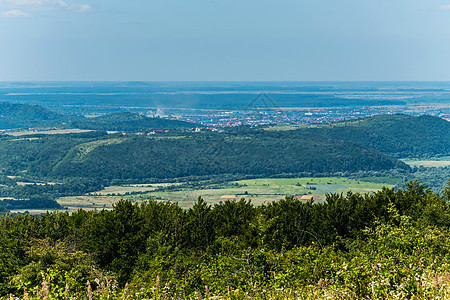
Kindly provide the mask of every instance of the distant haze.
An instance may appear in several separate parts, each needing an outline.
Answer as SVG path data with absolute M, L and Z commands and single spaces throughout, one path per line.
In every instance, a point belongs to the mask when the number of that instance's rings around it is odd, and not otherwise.
M 221 80 L 230 81 L 261 80 L 276 81 L 291 80 L 386 81 L 407 80 L 430 81 L 435 80 L 450 81 L 450 0 L 341 0 L 306 1 L 302 0 L 195 0 L 135 0 L 131 1 L 69 0 L 0 0 L 0 81 L 26 81 L 47 80 L 51 81 L 92 80 L 198 81 Z
M 40 105 L 61 112 L 77 114 L 114 112 L 126 110 L 153 115 L 165 115 L 173 113 L 167 109 L 183 108 L 183 114 L 190 114 L 189 109 L 232 110 L 244 110 L 257 107 L 275 109 L 286 107 L 357 107 L 380 106 L 400 106 L 405 108 L 426 105 L 449 114 L 450 82 L 279 82 L 124 82 L 96 82 L 0 82 L 0 102 L 22 103 Z

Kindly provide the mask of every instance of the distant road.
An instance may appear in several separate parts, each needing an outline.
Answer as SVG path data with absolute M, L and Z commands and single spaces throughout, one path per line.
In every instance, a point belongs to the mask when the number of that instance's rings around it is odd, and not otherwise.
M 95 130 L 74 129 L 55 129 L 53 130 L 41 130 L 43 131 L 37 130 L 17 131 L 8 131 L 4 133 L 11 136 L 20 136 L 38 134 L 45 134 L 49 135 L 58 134 L 79 133 L 91 132 Z

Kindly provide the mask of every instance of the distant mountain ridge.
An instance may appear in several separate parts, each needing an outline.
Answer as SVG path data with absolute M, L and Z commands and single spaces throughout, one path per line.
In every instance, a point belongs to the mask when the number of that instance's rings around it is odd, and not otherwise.
M 54 126 L 95 130 L 118 131 L 135 131 L 155 129 L 185 129 L 200 126 L 202 125 L 182 121 L 153 118 L 129 112 L 122 112 L 114 113 L 92 118 L 87 118 L 80 116 L 71 116 L 57 113 L 37 105 L 20 104 L 0 102 L 0 130 Z
M 162 119 L 163 118 L 153 118 L 129 112 L 118 112 L 92 118 L 85 118 L 72 124 L 72 126 L 82 129 L 121 131 L 137 131 L 151 129 L 183 129 L 195 127 L 200 125 L 182 121 Z
M 69 116 L 63 115 L 49 110 L 37 105 L 17 104 L 1 102 L 0 105 L 0 129 L 28 128 L 33 127 L 48 126 L 61 125 L 70 119 Z

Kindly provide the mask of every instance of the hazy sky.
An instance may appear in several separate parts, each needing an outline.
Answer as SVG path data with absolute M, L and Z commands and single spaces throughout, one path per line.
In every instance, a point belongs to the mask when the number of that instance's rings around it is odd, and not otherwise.
M 245 0 L 0 0 L 0 81 L 25 80 L 450 80 L 450 0 Z

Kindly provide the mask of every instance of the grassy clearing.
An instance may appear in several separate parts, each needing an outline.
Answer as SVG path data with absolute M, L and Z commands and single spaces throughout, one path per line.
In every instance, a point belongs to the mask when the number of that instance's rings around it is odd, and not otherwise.
M 39 134 L 44 134 L 49 135 L 58 134 L 79 133 L 81 133 L 90 132 L 94 130 L 73 129 L 57 129 L 53 130 L 32 130 L 22 131 L 6 132 L 7 135 L 14 136 L 21 136 Z
M 121 196 L 110 196 L 88 195 L 83 196 L 76 196 L 62 197 L 57 200 L 59 204 L 67 208 L 71 211 L 80 209 L 80 208 L 89 210 L 96 209 L 107 209 L 112 208 L 112 204 L 116 202 L 122 198 Z
M 42 138 L 37 138 L 38 137 L 34 138 L 21 138 L 7 140 L 10 142 L 21 141 L 32 141 L 41 139 Z
M 377 183 L 393 185 L 400 183 L 403 181 L 403 178 L 397 177 L 362 177 L 357 180 L 359 181 L 374 183 Z
M 41 214 L 45 214 L 48 212 L 59 211 L 57 212 L 68 211 L 66 210 L 58 210 L 40 209 L 18 209 L 16 210 L 12 210 L 8 213 L 17 213 L 24 214 L 24 213 L 28 214 L 37 215 Z
M 446 156 L 448 157 L 443 157 L 431 160 L 404 160 L 402 161 L 411 166 L 415 166 L 417 167 L 421 166 L 426 167 L 445 167 L 450 166 L 450 157 Z
M 63 183 L 48 182 L 44 183 L 34 182 L 17 182 L 15 183 L 19 186 L 35 185 L 39 186 L 52 185 L 62 184 Z
M 105 187 L 104 189 L 90 194 L 90 195 L 117 196 L 124 196 L 130 193 L 136 192 L 140 193 L 145 192 L 150 192 L 163 187 L 180 185 L 180 183 L 161 183 L 157 184 L 136 184 L 132 185 L 114 186 Z
M 119 144 L 123 142 L 123 139 L 115 138 L 111 139 L 101 140 L 90 142 L 84 143 L 76 146 L 69 150 L 65 156 L 57 163 L 52 168 L 53 172 L 57 171 L 59 167 L 68 161 L 75 162 L 82 162 L 85 156 L 98 147 L 108 145 L 115 144 Z
M 275 125 L 277 126 L 272 126 L 265 128 L 264 129 L 264 130 L 269 131 L 286 131 L 295 130 L 306 126 L 304 125 Z
M 115 144 L 119 144 L 123 142 L 123 139 L 108 139 L 106 140 L 102 140 L 85 143 L 80 145 L 76 146 L 77 150 L 77 152 L 74 158 L 73 157 L 73 161 L 82 161 L 84 157 L 94 150 L 98 147 L 103 146 Z
M 148 136 L 149 139 L 157 140 L 161 140 L 176 139 L 184 139 L 187 137 L 185 136 Z
M 151 197 L 160 201 L 167 201 L 178 202 L 182 208 L 190 208 L 200 196 L 211 205 L 225 201 L 224 196 L 233 196 L 237 199 L 243 198 L 251 199 L 254 204 L 258 205 L 282 199 L 286 196 L 307 195 L 320 195 L 318 201 L 323 201 L 327 193 L 346 193 L 350 191 L 361 193 L 375 192 L 385 186 L 392 187 L 398 179 L 386 178 L 372 179 L 378 182 L 371 182 L 369 177 L 364 180 L 335 177 L 328 177 L 324 178 L 268 178 L 247 180 L 233 181 L 218 185 L 208 186 L 201 186 L 197 189 L 185 188 L 166 191 L 156 190 L 165 187 L 178 187 L 182 183 L 112 186 L 84 196 L 58 198 L 59 203 L 70 210 L 81 208 L 94 209 L 111 208 L 113 203 L 123 198 L 138 202 Z M 133 191 L 139 193 L 132 196 Z

